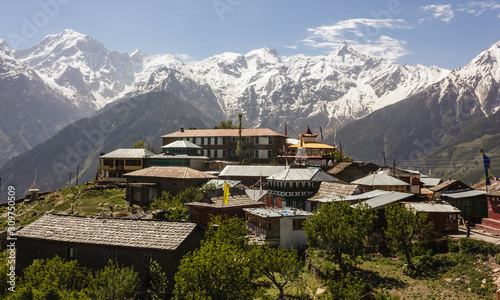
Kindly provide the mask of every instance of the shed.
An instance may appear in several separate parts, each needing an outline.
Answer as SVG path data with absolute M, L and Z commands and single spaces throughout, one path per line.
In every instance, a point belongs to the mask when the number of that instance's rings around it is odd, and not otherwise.
M 96 270 L 101 269 L 111 260 L 128 267 L 132 267 L 138 272 L 141 279 L 147 282 L 149 278 L 149 264 L 151 260 L 157 261 L 172 283 L 176 271 L 184 254 L 197 248 L 204 234 L 194 223 L 120 219 L 103 219 L 47 214 L 16 233 L 17 239 L 17 248 L 24 250 L 17 252 L 16 270 L 22 270 L 31 264 L 34 259 L 42 258 L 44 259 L 56 256 L 70 260 L 77 260 L 79 264 Z
M 480 223 L 482 218 L 488 218 L 488 205 L 487 200 L 485 195 L 485 191 L 471 190 L 468 190 L 460 192 L 450 192 L 441 194 L 441 198 L 447 202 L 451 205 L 458 208 L 461 212 L 461 216 L 466 219 L 470 220 L 474 223 Z
M 371 174 L 357 180 L 351 182 L 352 184 L 356 184 L 361 186 L 364 192 L 366 192 L 377 189 L 382 190 L 394 191 L 401 192 L 407 192 L 408 188 L 409 188 L 410 184 L 405 182 L 401 180 L 385 174 L 383 173 L 377 173 L 375 174 Z
M 433 223 L 433 233 L 454 233 L 458 232 L 458 222 L 460 211 L 459 209 L 453 206 L 448 204 L 430 203 L 407 203 L 406 206 L 414 209 L 418 213 L 427 213 L 427 221 Z

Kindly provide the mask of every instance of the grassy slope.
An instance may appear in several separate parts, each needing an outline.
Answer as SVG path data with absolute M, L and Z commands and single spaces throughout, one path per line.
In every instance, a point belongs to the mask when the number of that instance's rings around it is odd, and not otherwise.
M 16 204 L 16 219 L 18 226 L 25 226 L 33 222 L 45 213 L 60 214 L 71 214 L 71 208 L 74 202 L 73 215 L 90 217 L 100 215 L 98 216 L 109 217 L 113 215 L 117 217 L 129 214 L 128 209 L 129 205 L 124 199 L 125 195 L 125 191 L 120 189 L 100 190 L 84 190 L 90 187 L 89 185 L 81 185 L 77 187 L 74 186 L 51 193 L 43 197 L 43 199 L 29 203 L 20 203 Z M 7 228 L 6 207 L 0 208 L 0 231 Z

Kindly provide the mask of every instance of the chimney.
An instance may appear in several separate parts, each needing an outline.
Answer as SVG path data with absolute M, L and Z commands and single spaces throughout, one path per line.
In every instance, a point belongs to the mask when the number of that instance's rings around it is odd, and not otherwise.
M 184 132 L 184 127 L 181 127 L 180 130 L 180 132 Z

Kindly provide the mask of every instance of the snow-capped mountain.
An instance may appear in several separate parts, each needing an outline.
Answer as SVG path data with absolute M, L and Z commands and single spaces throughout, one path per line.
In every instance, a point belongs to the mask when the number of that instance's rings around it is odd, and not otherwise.
M 233 53 L 224 53 L 190 65 L 200 82 L 205 82 L 211 86 L 226 114 L 233 117 L 242 111 L 252 125 L 276 127 L 279 120 L 305 120 L 315 117 L 319 125 L 341 125 L 362 117 L 376 110 L 399 101 L 446 77 L 450 71 L 434 67 L 400 65 L 393 61 L 371 57 L 357 52 L 345 43 L 334 52 L 327 56 L 307 56 L 299 55 L 281 59 L 276 51 L 267 48 L 251 51 L 245 55 Z
M 30 149 L 37 144 L 46 140 L 67 125 L 85 116 L 94 110 L 84 105 L 77 109 L 71 104 L 73 100 L 67 98 L 49 85 L 30 67 L 15 58 L 15 51 L 8 46 L 4 41 L 0 39 L 0 150 L 0 165 L 11 158 Z
M 172 89 L 173 93 L 189 101 L 196 101 L 213 113 L 217 110 L 222 118 L 236 118 L 238 113 L 243 113 L 247 126 L 261 126 L 278 127 L 283 120 L 304 120 L 315 116 L 321 125 L 340 125 L 362 117 L 373 111 L 401 100 L 444 78 L 450 71 L 433 67 L 400 65 L 393 61 L 375 58 L 358 53 L 345 43 L 335 52 L 327 56 L 304 56 L 280 57 L 275 50 L 264 48 L 251 51 L 247 54 L 225 53 L 196 62 L 185 63 L 172 55 L 149 55 L 138 50 L 131 54 L 109 51 L 97 40 L 72 30 L 66 30 L 59 34 L 48 36 L 34 47 L 18 52 L 15 56 L 33 68 L 52 86 L 74 100 L 76 105 L 88 101 L 96 110 L 109 103 L 127 96 L 142 94 L 151 91 Z M 179 88 L 179 84 L 187 84 L 190 88 Z M 198 91 L 188 91 L 195 86 Z M 205 104 L 201 99 L 210 99 Z M 176 88 L 172 88 L 174 78 Z

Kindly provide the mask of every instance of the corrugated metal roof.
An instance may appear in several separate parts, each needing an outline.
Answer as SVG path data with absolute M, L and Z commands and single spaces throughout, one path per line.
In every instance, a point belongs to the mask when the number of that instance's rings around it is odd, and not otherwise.
M 326 203 L 324 202 L 341 201 L 357 201 L 355 200 L 361 201 L 366 200 L 382 195 L 389 193 L 390 193 L 390 191 L 382 190 L 374 190 L 368 192 L 344 197 L 340 196 L 339 197 L 331 198 L 315 199 L 316 201 Z
M 420 177 L 420 181 L 425 185 L 423 186 L 429 187 L 433 187 L 439 185 L 442 181 L 442 179 L 440 178 L 421 177 Z
M 275 217 L 279 218 L 284 217 L 309 216 L 313 214 L 310 212 L 298 209 L 291 209 L 282 208 L 278 209 L 274 208 L 245 208 L 244 211 L 247 212 L 251 213 L 251 214 L 263 217 Z
M 181 141 L 176 141 L 166 145 L 165 145 L 160 148 L 190 148 L 201 149 L 203 148 L 191 142 L 183 140 L 179 140 Z
M 299 141 L 299 143 L 288 146 L 290 148 L 295 148 L 302 147 L 312 149 L 328 149 L 332 150 L 337 148 L 336 147 L 321 143 L 315 142 L 311 142 L 305 143 L 307 142 L 300 143 Z
M 287 168 L 284 166 L 252 166 L 234 165 L 226 166 L 219 175 L 220 177 L 229 176 L 240 176 L 257 177 L 261 176 L 264 178 L 279 173 Z
M 449 212 L 460 213 L 459 209 L 448 204 L 443 204 L 423 203 L 406 203 L 405 205 L 413 208 L 418 212 Z
M 99 157 L 100 158 L 143 158 L 155 155 L 154 153 L 150 151 L 145 149 L 127 148 L 120 148 Z
M 197 225 L 193 223 L 140 220 L 120 219 L 101 219 L 54 215 L 47 214 L 19 231 L 15 232 L 17 237 L 23 237 L 55 241 L 77 243 L 106 245 L 138 248 L 174 250 L 190 235 Z
M 485 191 L 471 190 L 467 191 L 454 193 L 442 193 L 442 197 L 447 197 L 455 199 L 466 198 L 470 197 L 474 197 L 478 196 L 483 195 L 486 193 Z
M 236 137 L 240 134 L 238 129 L 197 129 L 195 130 L 189 130 L 179 131 L 162 136 L 163 138 L 176 137 Z M 257 128 L 255 129 L 242 129 L 241 135 L 246 137 L 247 136 L 285 136 L 267 128 Z
M 324 181 L 337 182 L 341 181 L 331 175 L 325 172 L 320 169 L 314 168 L 288 168 L 281 172 L 273 175 L 266 178 L 267 180 L 288 181 L 309 181 L 322 182 Z
M 352 182 L 350 183 L 355 184 L 369 186 L 408 186 L 409 184 L 403 181 L 388 175 L 382 173 L 379 173 L 375 174 L 371 174 L 359 179 Z
M 206 183 L 209 184 L 213 184 L 218 188 L 222 188 L 224 187 L 224 183 L 226 183 L 228 184 L 230 188 L 232 188 L 236 186 L 241 184 L 241 181 L 235 180 L 214 179 L 211 179 L 211 180 Z M 241 185 L 242 187 L 245 185 Z
M 211 175 L 201 172 L 197 170 L 186 167 L 163 167 L 154 166 L 131 172 L 124 174 L 125 177 L 132 177 L 136 176 L 141 177 L 151 177 L 174 178 L 182 179 L 199 178 L 218 178 L 215 176 Z
M 390 192 L 384 194 L 365 201 L 372 209 L 380 209 L 385 207 L 395 202 L 403 200 L 414 196 L 413 194 L 409 193 L 404 193 L 392 191 L 388 191 Z M 353 208 L 354 207 L 358 204 L 353 204 Z

